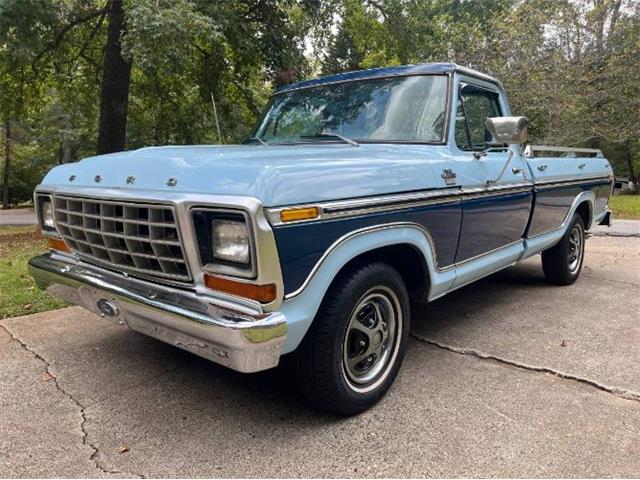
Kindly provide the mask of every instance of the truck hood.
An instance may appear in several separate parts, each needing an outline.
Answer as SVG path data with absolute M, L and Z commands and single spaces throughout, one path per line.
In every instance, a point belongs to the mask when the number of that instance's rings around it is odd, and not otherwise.
M 448 150 L 440 146 L 415 145 L 365 144 L 356 147 L 338 144 L 317 144 L 310 146 L 186 146 L 150 147 L 137 150 L 90 157 L 76 163 L 62 165 L 50 170 L 41 184 L 47 187 L 121 189 L 249 196 L 257 198 L 266 206 L 277 206 L 331 200 L 422 189 L 440 185 L 441 179 L 433 175 L 429 160 L 448 157 Z M 169 179 L 175 179 L 175 186 L 168 185 Z

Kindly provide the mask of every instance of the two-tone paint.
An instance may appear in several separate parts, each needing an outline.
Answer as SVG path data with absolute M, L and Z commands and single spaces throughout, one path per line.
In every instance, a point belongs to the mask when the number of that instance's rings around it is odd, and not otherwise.
M 295 350 L 308 329 L 329 286 L 346 264 L 359 256 L 375 250 L 395 245 L 409 247 L 420 256 L 425 274 L 423 299 L 432 300 L 552 246 L 562 238 L 574 213 L 586 214 L 587 227 L 604 219 L 613 178 L 610 165 L 601 154 L 567 157 L 565 153 L 538 158 L 515 146 L 515 151 L 491 150 L 479 155 L 458 149 L 455 140 L 455 112 L 461 83 L 474 85 L 497 93 L 502 116 L 511 114 L 502 84 L 489 76 L 451 64 L 432 64 L 369 70 L 293 84 L 275 94 L 339 82 L 406 75 L 446 75 L 449 89 L 445 142 L 432 143 L 361 143 L 357 148 L 341 142 L 306 145 L 181 146 L 148 148 L 89 158 L 77 163 L 58 166 L 48 173 L 38 191 L 70 193 L 175 202 L 185 239 L 190 239 L 189 207 L 245 210 L 262 236 L 255 239 L 258 255 L 270 255 L 258 262 L 257 279 L 264 279 L 267 264 L 270 277 L 278 278 L 278 299 L 270 305 L 250 305 L 255 315 L 276 314 L 279 322 L 286 318 L 286 339 L 281 354 Z M 194 245 L 185 245 L 196 283 L 186 289 L 201 302 L 219 303 L 221 296 L 201 286 L 201 271 Z M 284 209 L 314 205 L 320 213 L 317 218 L 289 223 L 280 222 L 279 213 Z M 224 296 L 225 308 L 233 307 L 234 299 Z M 238 297 L 237 304 L 248 306 Z

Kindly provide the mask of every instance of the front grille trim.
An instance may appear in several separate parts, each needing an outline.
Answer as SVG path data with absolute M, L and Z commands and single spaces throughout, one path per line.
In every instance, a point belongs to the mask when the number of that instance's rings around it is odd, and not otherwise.
M 72 251 L 87 262 L 101 265 L 106 268 L 144 278 L 160 280 L 164 279 L 182 283 L 189 283 L 193 281 L 182 240 L 173 205 L 165 203 L 150 203 L 125 200 L 117 201 L 85 196 L 53 195 L 52 200 L 56 229 Z

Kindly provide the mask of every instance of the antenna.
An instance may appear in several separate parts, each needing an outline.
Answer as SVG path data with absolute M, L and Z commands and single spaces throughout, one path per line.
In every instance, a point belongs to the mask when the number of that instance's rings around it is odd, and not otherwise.
M 213 92 L 210 92 L 214 115 L 214 118 L 216 126 L 218 136 L 219 140 L 219 143 L 222 144 L 221 132 L 220 129 L 217 112 L 216 106 L 213 94 Z

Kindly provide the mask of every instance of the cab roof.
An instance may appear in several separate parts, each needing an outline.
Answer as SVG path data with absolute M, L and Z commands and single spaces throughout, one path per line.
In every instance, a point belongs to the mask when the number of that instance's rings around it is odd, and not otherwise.
M 481 72 L 452 63 L 425 63 L 421 64 L 409 65 L 390 67 L 385 67 L 354 71 L 325 76 L 289 84 L 279 88 L 275 93 L 277 94 L 289 91 L 328 84 L 357 80 L 421 74 L 446 74 L 458 72 L 485 80 L 500 86 L 502 85 L 497 79 Z

